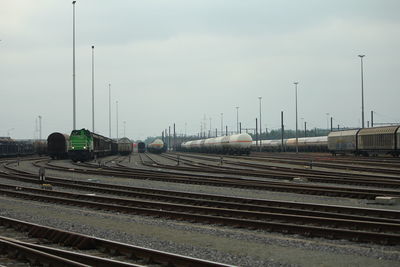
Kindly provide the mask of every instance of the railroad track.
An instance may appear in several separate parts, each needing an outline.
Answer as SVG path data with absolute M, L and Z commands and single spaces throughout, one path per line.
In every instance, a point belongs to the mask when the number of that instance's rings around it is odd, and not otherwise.
M 284 153 L 262 152 L 254 152 L 248 157 L 263 158 L 286 159 L 296 159 L 308 161 L 312 159 L 336 162 L 345 164 L 349 164 L 349 162 L 354 163 L 366 165 L 374 165 L 383 167 L 387 167 L 389 165 L 394 166 L 398 168 L 400 167 L 400 159 L 392 157 L 359 157 L 346 155 L 338 156 L 332 156 L 326 153 L 301 153 L 297 154 L 293 153 Z
M 228 197 L 180 192 L 129 187 L 48 177 L 48 181 L 55 186 L 68 187 L 76 189 L 114 195 L 119 197 L 101 197 L 42 190 L 36 188 L 22 187 L 16 188 L 10 185 L 2 185 L 0 192 L 5 195 L 38 201 L 53 202 L 77 206 L 152 216 L 207 223 L 221 224 L 233 227 L 241 227 L 286 233 L 294 233 L 309 236 L 332 238 L 343 238 L 365 242 L 373 242 L 387 244 L 400 241 L 397 236 L 400 232 L 399 220 L 400 212 L 371 209 L 362 209 L 308 204 Z M 28 182 L 37 182 L 36 177 L 21 174 L 8 174 L 8 179 L 16 179 Z
M 159 162 L 158 162 L 152 158 L 149 154 L 145 152 L 146 153 L 138 153 L 140 161 L 141 164 L 145 166 L 156 166 L 160 165 Z
M 124 267 L 133 266 L 137 267 L 142 266 L 210 266 L 229 266 L 223 264 L 179 255 L 145 248 L 98 238 L 45 226 L 4 217 L 0 217 L 0 252 L 7 255 L 15 264 L 17 261 L 28 262 L 32 265 L 51 266 L 107 266 Z
M 222 177 L 206 175 L 192 174 L 177 172 L 173 173 L 165 171 L 159 171 L 130 168 L 123 165 L 116 167 L 104 167 L 100 169 L 90 164 L 83 165 L 87 169 L 62 167 L 51 164 L 46 166 L 46 168 L 61 171 L 75 172 L 77 173 L 126 178 L 132 179 L 153 180 L 158 181 L 180 183 L 230 187 L 285 192 L 336 197 L 344 197 L 374 200 L 378 196 L 387 196 L 400 197 L 400 192 L 397 190 L 390 190 L 346 187 L 332 186 L 325 186 L 313 184 L 290 182 L 286 180 L 282 182 L 268 181 L 257 179 L 244 178 Z M 6 168 L 22 173 L 21 171 L 8 167 Z M 37 167 L 42 166 L 36 163 L 35 164 Z
M 389 162 L 364 161 L 350 160 L 351 159 L 344 160 L 340 160 L 333 158 L 308 157 L 308 158 L 287 157 L 267 156 L 259 157 L 261 156 L 251 156 L 247 157 L 235 156 L 224 156 L 230 158 L 237 158 L 256 161 L 266 161 L 271 162 L 288 164 L 295 165 L 308 165 L 311 163 L 314 167 L 318 167 L 332 169 L 341 169 L 364 172 L 387 174 L 399 175 L 400 171 L 400 160 Z
M 305 166 L 309 167 L 311 163 L 313 167 L 329 168 L 334 169 L 342 169 L 367 172 L 375 172 L 387 174 L 396 174 L 400 180 L 400 167 L 390 163 L 384 168 L 368 167 L 352 166 L 353 162 L 347 161 L 345 165 L 340 165 L 333 162 L 328 162 L 325 160 L 320 160 L 317 158 L 311 158 L 303 159 L 283 157 L 273 157 L 275 156 L 268 157 L 240 156 L 226 155 L 206 154 L 182 153 L 178 153 L 179 155 L 191 157 L 200 159 L 218 161 L 220 157 L 223 157 L 226 163 L 226 159 L 239 160 L 243 159 L 247 161 L 270 162 L 280 163 L 293 165 L 297 166 L 298 165 L 303 167 Z M 368 163 L 369 167 L 374 164 Z M 233 165 L 236 162 L 230 161 Z
M 270 166 L 262 164 L 244 162 L 240 162 L 223 159 L 224 165 L 222 166 L 218 164 L 220 162 L 220 158 L 213 156 L 186 154 L 180 154 L 181 156 L 180 161 L 184 161 L 186 165 L 190 165 L 193 167 L 185 167 L 163 166 L 163 168 L 186 170 L 201 172 L 207 172 L 257 177 L 262 177 L 283 180 L 290 180 L 296 177 L 305 177 L 309 182 L 343 184 L 369 186 L 384 188 L 400 188 L 400 177 L 380 176 L 364 174 L 341 173 L 337 173 L 329 171 L 325 171 L 301 168 Z M 214 164 L 205 163 L 188 159 L 191 158 L 214 162 Z M 175 157 L 170 155 L 161 155 L 170 159 L 175 159 Z M 240 168 L 236 168 L 235 166 L 240 166 Z
M 258 207 L 261 211 L 251 205 L 242 205 L 240 210 L 238 202 L 234 204 L 224 203 L 215 203 L 211 205 L 211 201 L 197 201 L 196 205 L 168 203 L 168 202 L 140 200 L 127 198 L 91 195 L 44 190 L 31 187 L 26 187 L 3 184 L 0 187 L 0 194 L 32 201 L 38 201 L 83 207 L 100 210 L 159 217 L 192 222 L 211 224 L 217 224 L 234 227 L 255 229 L 317 237 L 336 238 L 383 244 L 398 244 L 400 240 L 400 225 L 397 219 L 368 218 L 364 216 L 326 214 L 325 218 L 319 213 L 312 215 L 310 211 L 303 211 L 299 210 L 293 215 L 287 209 L 285 213 L 277 213 L 265 211 L 262 206 Z M 398 219 L 400 214 L 393 212 Z
M 212 207 L 219 207 L 234 208 L 242 210 L 246 210 L 282 212 L 284 209 L 288 209 L 290 213 L 303 212 L 310 212 L 306 215 L 322 216 L 321 217 L 333 216 L 348 219 L 355 219 L 365 217 L 371 220 L 385 222 L 396 222 L 400 217 L 400 212 L 387 210 L 372 209 L 352 208 L 340 206 L 332 206 L 304 203 L 280 201 L 274 201 L 262 199 L 258 199 L 235 197 L 231 197 L 215 195 L 194 193 L 189 193 L 177 191 L 153 189 L 120 185 L 113 185 L 94 182 L 81 181 L 57 178 L 49 178 L 49 181 L 55 186 L 70 188 L 91 192 L 143 199 L 191 205 L 204 205 Z M 17 179 L 24 182 L 33 183 L 37 182 L 35 178 L 27 176 L 11 176 L 10 179 Z

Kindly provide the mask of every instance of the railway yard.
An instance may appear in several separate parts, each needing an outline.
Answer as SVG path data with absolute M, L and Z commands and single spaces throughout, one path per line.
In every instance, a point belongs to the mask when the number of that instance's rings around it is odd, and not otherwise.
M 27 266 L 23 259 L 29 263 L 57 266 L 183 266 L 398 266 L 400 259 L 400 162 L 398 158 L 341 156 L 333 157 L 326 153 L 276 153 L 254 152 L 249 156 L 170 152 L 161 154 L 135 153 L 128 155 L 114 155 L 87 162 L 74 162 L 69 159 L 55 160 L 45 157 L 1 158 L 0 179 L 0 237 L 1 249 L 0 264 L 4 266 Z M 38 182 L 38 171 L 43 166 L 46 171 L 45 182 Z
M 328 3 L 319 1 L 30 1 L 5 1 L 0 11 L 1 95 L 2 101 L 0 143 L 0 267 L 68 267 L 73 266 L 118 267 L 215 267 L 219 266 L 258 267 L 400 267 L 400 119 L 398 111 L 400 65 L 397 60 L 400 23 L 400 1 L 332 1 Z

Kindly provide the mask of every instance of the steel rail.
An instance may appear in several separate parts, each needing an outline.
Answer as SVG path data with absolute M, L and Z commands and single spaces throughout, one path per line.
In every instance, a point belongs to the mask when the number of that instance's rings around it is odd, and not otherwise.
M 91 265 L 81 264 L 81 263 L 64 258 L 51 254 L 41 251 L 19 243 L 13 242 L 0 238 L 0 253 L 10 255 L 8 256 L 15 259 L 18 261 L 25 261 L 29 262 L 33 266 L 41 265 L 44 266 L 58 266 L 63 267 L 63 266 L 67 267 L 71 266 L 72 267 L 88 267 Z
M 304 214 L 308 212 L 309 215 L 316 215 L 324 217 L 333 216 L 337 218 L 371 220 L 385 222 L 397 222 L 400 218 L 400 212 L 392 210 L 357 208 L 342 206 L 325 205 L 293 202 L 246 198 L 183 192 L 179 191 L 153 189 L 120 185 L 107 184 L 96 182 L 82 181 L 58 178 L 48 176 L 48 180 L 52 185 L 86 191 L 145 199 L 176 203 L 183 203 L 193 205 L 204 205 L 209 206 L 234 208 L 243 210 L 264 211 L 278 211 L 283 212 L 287 209 L 287 213 L 296 214 Z M 30 175 L 10 175 L 9 179 L 13 179 L 31 183 L 36 183 L 39 181 Z
M 200 176 L 196 174 L 190 174 L 174 173 L 150 170 L 136 169 L 126 167 L 126 170 L 110 171 L 104 169 L 96 170 L 78 169 L 76 168 L 72 169 L 64 167 L 54 167 L 50 167 L 50 169 L 60 170 L 67 171 L 65 170 L 86 174 L 102 175 L 146 180 L 147 179 L 159 181 L 194 184 L 221 186 L 226 186 L 242 188 L 247 188 L 263 190 L 300 193 L 307 194 L 347 197 L 353 198 L 374 199 L 378 196 L 400 196 L 400 192 L 395 190 L 370 189 L 362 188 L 363 189 L 345 187 L 329 186 L 323 186 L 308 184 L 282 182 L 278 182 L 240 178 L 227 178 L 207 176 Z M 98 167 L 90 166 L 92 168 L 96 168 Z
M 244 227 L 252 229 L 267 229 L 268 231 L 293 232 L 303 235 L 308 235 L 331 238 L 335 238 L 339 236 L 351 240 L 355 238 L 363 242 L 374 242 L 382 244 L 398 244 L 400 241 L 400 224 L 366 222 L 346 220 L 321 218 L 304 216 L 241 211 L 212 208 L 207 208 L 183 205 L 179 205 L 121 199 L 116 199 L 94 196 L 87 196 L 69 193 L 42 190 L 31 188 L 20 188 L 23 190 L 16 190 L 11 185 L 10 188 L 0 190 L 1 194 L 9 196 L 38 201 L 42 201 L 56 203 L 106 210 L 149 216 L 164 217 L 168 218 L 206 223 L 214 223 L 237 227 Z M 320 235 L 323 228 L 324 234 Z M 317 227 L 314 224 L 323 225 Z M 2 188 L 7 187 L 2 184 Z
M 13 243 L 23 247 L 32 249 L 33 250 L 55 256 L 59 258 L 66 259 L 68 264 L 70 261 L 84 265 L 82 266 L 87 266 L 106 267 L 110 266 L 117 267 L 143 267 L 143 265 L 133 264 L 101 257 L 89 255 L 83 253 L 64 250 L 58 248 L 54 248 L 37 244 L 25 242 L 15 239 L 0 236 L 0 242 L 5 241 Z M 50 265 L 58 266 L 58 262 L 55 262 Z
M 278 179 L 292 179 L 296 177 L 305 177 L 312 182 L 341 184 L 358 185 L 371 186 L 389 188 L 400 188 L 400 178 L 379 176 L 362 174 L 336 173 L 324 171 L 288 167 L 270 166 L 252 163 L 227 161 L 228 160 L 223 161 L 228 164 L 247 167 L 247 169 L 224 166 L 211 165 L 206 163 L 194 163 L 194 161 L 182 158 L 179 160 L 193 162 L 192 166 L 198 166 L 195 168 L 186 168 L 187 171 L 191 171 L 204 172 L 205 167 L 211 172 L 215 173 L 236 174 L 247 176 L 252 175 L 250 176 Z M 203 156 L 191 155 L 181 155 L 184 156 L 194 158 L 198 158 L 211 161 L 219 161 L 219 159 L 213 158 L 208 158 Z M 164 168 L 184 170 L 182 167 L 162 166 Z M 173 158 L 164 155 L 164 157 Z
M 156 264 L 164 266 L 187 266 L 202 267 L 231 266 L 220 263 L 194 258 L 176 254 L 155 250 L 118 242 L 94 237 L 82 234 L 75 233 L 23 221 L 0 216 L 0 225 L 2 225 L 27 232 L 32 237 L 45 239 L 54 243 L 61 244 L 65 246 L 70 246 L 82 250 L 86 250 L 95 249 L 113 255 L 123 255 L 129 259 L 140 259 L 151 264 Z M 123 266 L 121 262 L 116 261 L 119 265 L 103 265 L 106 266 Z M 78 266 L 88 266 L 86 265 L 75 265 Z M 127 266 L 136 266 L 134 265 L 124 265 Z M 90 265 L 94 267 L 98 265 Z M 55 265 L 58 266 L 65 266 L 63 265 Z M 68 266 L 75 266 L 73 265 L 65 265 Z

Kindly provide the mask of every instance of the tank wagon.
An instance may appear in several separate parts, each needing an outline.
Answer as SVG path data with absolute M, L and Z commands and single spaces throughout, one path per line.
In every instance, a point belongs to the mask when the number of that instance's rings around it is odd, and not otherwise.
M 320 136 L 318 137 L 310 137 L 298 138 L 297 147 L 298 145 L 298 151 L 305 152 L 324 152 L 328 151 L 328 140 L 327 136 Z M 286 151 L 296 151 L 296 138 L 289 138 L 291 139 L 287 139 L 286 146 Z
M 351 153 L 357 155 L 362 155 L 367 156 L 371 155 L 386 154 L 394 156 L 400 156 L 400 125 L 396 126 L 390 126 L 367 128 L 349 131 L 345 131 L 331 132 L 328 136 L 328 145 L 329 149 L 332 154 L 342 154 Z
M 138 153 L 144 153 L 146 150 L 146 146 L 144 142 L 138 142 L 137 146 L 138 148 Z
M 223 136 L 212 138 L 196 140 L 185 142 L 181 144 L 182 151 L 195 152 L 215 153 L 232 154 L 249 154 L 251 149 L 252 139 L 250 135 L 245 133 L 227 136 Z
M 280 140 L 259 140 L 259 141 L 258 145 L 256 141 L 253 141 L 252 144 L 252 150 L 259 150 L 259 146 L 261 146 L 261 150 L 263 151 L 274 152 L 278 152 L 282 150 L 282 141 Z M 288 139 L 284 139 L 284 145 L 286 144 L 286 140 Z
M 156 153 L 158 154 L 164 152 L 164 143 L 161 139 L 157 139 L 152 142 L 153 143 L 148 144 L 147 148 L 148 152 L 152 153 Z
M 113 140 L 109 138 L 93 133 L 85 129 L 79 130 L 72 130 L 70 137 L 70 146 L 68 152 L 69 156 L 74 162 L 79 161 L 83 161 L 93 159 L 96 155 L 96 157 L 100 157 L 115 154 L 117 153 L 117 143 Z
M 129 138 L 125 137 L 124 137 L 118 140 L 118 153 L 122 155 L 128 155 L 132 153 L 133 149 L 133 144 Z
M 319 136 L 317 137 L 308 137 L 298 138 L 298 150 L 302 152 L 324 152 L 328 151 L 328 136 Z M 282 139 L 277 139 L 275 140 L 260 140 L 258 146 L 256 142 L 253 140 L 252 147 L 253 150 L 259 150 L 260 145 L 262 151 L 273 152 L 277 152 L 282 151 Z M 296 138 L 290 138 L 288 139 L 284 139 L 283 142 L 284 151 L 290 151 L 288 152 L 296 151 Z
M 70 139 L 69 135 L 60 133 L 59 132 L 55 132 L 51 134 L 50 134 L 47 139 L 47 145 L 48 155 L 53 159 L 60 159 L 67 158 L 68 156 L 69 141 Z

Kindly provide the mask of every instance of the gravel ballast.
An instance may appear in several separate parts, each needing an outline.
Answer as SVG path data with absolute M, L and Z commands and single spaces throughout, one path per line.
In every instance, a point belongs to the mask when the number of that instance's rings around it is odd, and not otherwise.
M 385 246 L 353 243 L 348 241 L 307 238 L 299 236 L 231 228 L 219 226 L 198 224 L 134 215 L 120 214 L 67 206 L 16 199 L 0 196 L 0 215 L 99 237 L 136 245 L 234 265 L 245 266 L 398 266 L 400 262 L 400 246 Z M 191 192 L 292 201 L 337 205 L 384 208 L 364 200 L 303 195 L 274 192 L 171 183 L 145 180 L 107 177 L 93 177 L 93 175 L 82 175 L 74 174 L 74 178 L 79 180 L 96 179 L 103 183 L 113 183 L 152 188 L 175 190 Z M 38 170 L 28 162 L 20 163 L 20 169 L 33 171 Z M 70 174 L 47 170 L 46 174 L 67 178 Z M 1 179 L 1 183 L 25 185 L 27 184 Z M 61 161 L 65 166 L 70 163 Z

